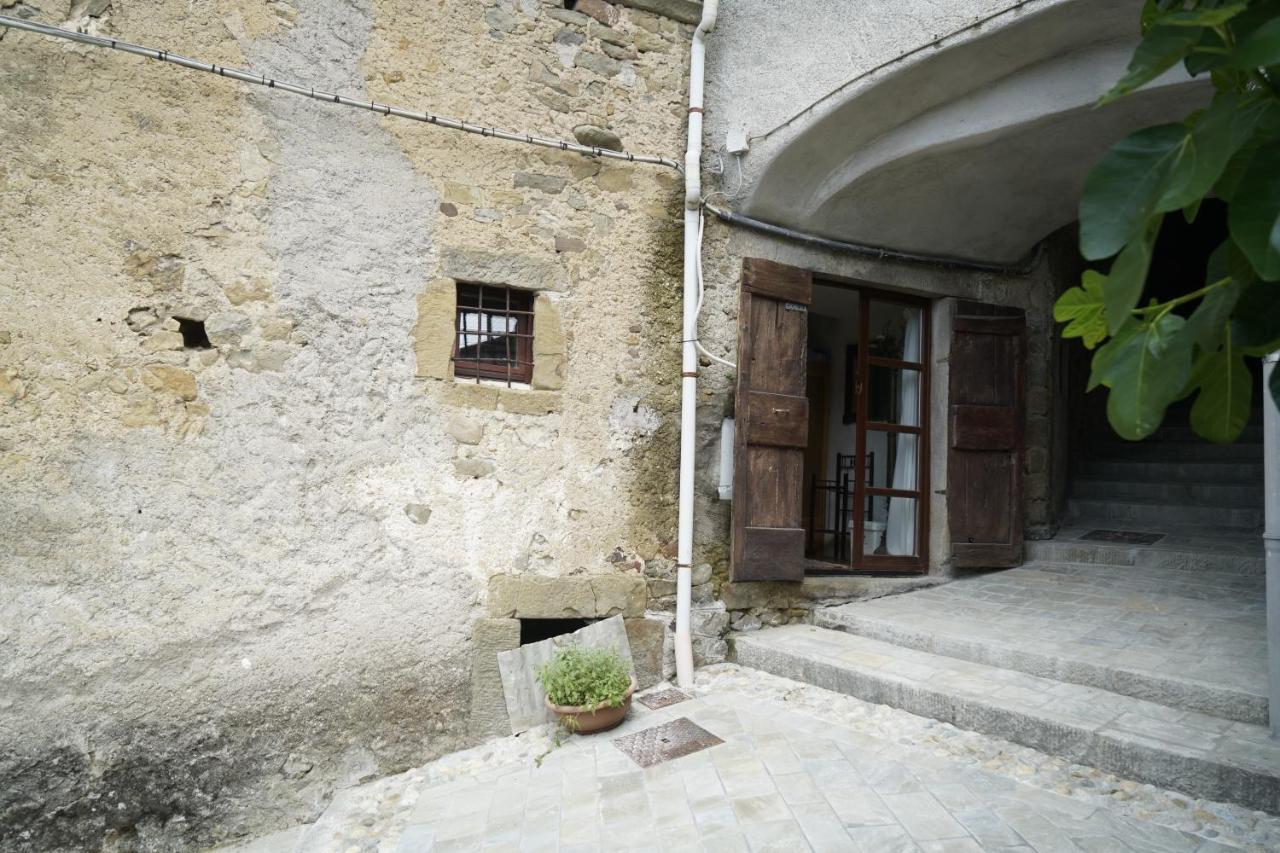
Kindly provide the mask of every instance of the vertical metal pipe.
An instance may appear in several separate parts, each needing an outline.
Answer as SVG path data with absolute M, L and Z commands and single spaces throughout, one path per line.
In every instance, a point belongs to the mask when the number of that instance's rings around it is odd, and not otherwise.
M 1280 359 L 1280 350 L 1264 357 L 1262 390 L 1264 415 L 1265 551 L 1267 613 L 1266 620 L 1269 686 L 1269 718 L 1272 738 L 1280 739 L 1280 408 L 1269 389 Z
M 693 671 L 691 624 L 691 584 L 695 498 L 696 398 L 698 360 L 696 348 L 701 226 L 701 168 L 705 55 L 705 37 L 715 26 L 719 0 L 705 0 L 701 21 L 694 34 L 690 57 L 688 126 L 685 160 L 684 260 L 683 279 L 681 417 L 678 504 L 677 560 L 677 600 L 675 652 L 678 685 L 686 687 L 692 685 Z

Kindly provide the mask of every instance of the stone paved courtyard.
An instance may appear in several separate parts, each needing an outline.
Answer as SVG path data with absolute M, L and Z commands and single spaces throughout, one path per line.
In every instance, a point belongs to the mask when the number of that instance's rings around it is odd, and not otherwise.
M 518 737 L 502 738 L 403 774 L 341 792 L 319 820 L 233 849 L 240 853 L 291 851 L 617 850 L 724 851 L 980 851 L 1268 851 L 1280 849 L 1280 818 L 1134 783 L 1000 740 L 732 664 L 701 669 L 689 700 L 653 712 L 636 703 L 625 726 L 604 735 L 572 738 L 549 754 L 546 728 Z M 642 770 L 614 745 L 613 739 L 678 718 L 689 718 L 725 743 Z

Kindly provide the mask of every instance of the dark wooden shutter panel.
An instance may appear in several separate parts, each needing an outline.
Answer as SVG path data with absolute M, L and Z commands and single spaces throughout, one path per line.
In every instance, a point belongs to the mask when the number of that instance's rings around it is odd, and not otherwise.
M 801 581 L 804 575 L 803 478 L 804 452 L 808 439 L 808 401 L 805 391 L 808 306 L 811 300 L 812 278 L 809 272 L 760 259 L 744 260 L 740 304 L 732 517 L 732 552 L 731 575 L 734 582 L 773 580 Z
M 1024 452 L 1025 314 L 1019 310 L 960 301 L 954 319 L 950 360 L 949 447 L 947 495 L 954 567 L 965 568 L 992 568 L 1016 566 L 1023 562 L 1023 456 Z

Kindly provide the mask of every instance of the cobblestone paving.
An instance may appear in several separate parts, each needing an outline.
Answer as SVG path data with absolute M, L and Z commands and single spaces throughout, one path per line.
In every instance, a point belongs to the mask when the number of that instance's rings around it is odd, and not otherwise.
M 1280 850 L 1280 818 L 1130 782 L 1001 741 L 899 711 L 731 665 L 701 669 L 690 701 L 654 711 L 635 705 L 625 726 L 606 735 L 575 737 L 536 763 L 547 747 L 547 731 L 501 739 L 404 774 L 344 792 L 315 825 L 240 848 L 241 853 L 277 851 L 624 850 L 830 850 L 893 853 L 897 851 L 1193 851 Z M 612 738 L 684 716 L 724 739 L 725 743 L 642 771 L 612 745 Z

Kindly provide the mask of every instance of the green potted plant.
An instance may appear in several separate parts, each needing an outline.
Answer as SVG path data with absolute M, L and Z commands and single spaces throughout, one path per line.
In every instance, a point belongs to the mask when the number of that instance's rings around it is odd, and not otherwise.
M 556 651 L 552 659 L 537 670 L 537 678 L 545 693 L 547 707 L 557 715 L 560 724 L 565 730 L 586 733 L 608 730 L 620 724 L 628 712 L 637 683 L 627 664 L 617 652 L 610 649 L 591 648 L 570 644 Z

